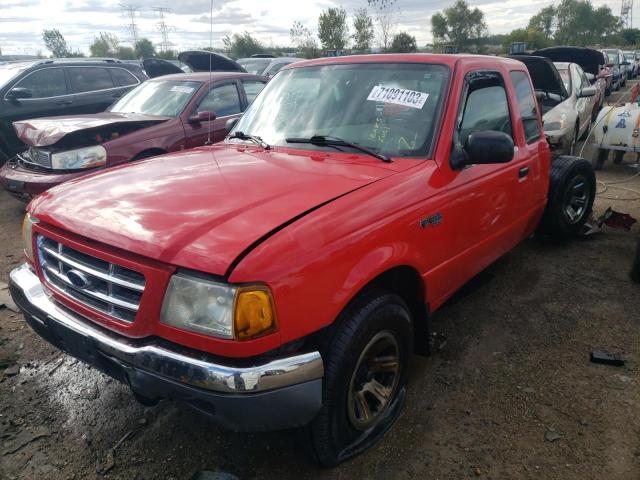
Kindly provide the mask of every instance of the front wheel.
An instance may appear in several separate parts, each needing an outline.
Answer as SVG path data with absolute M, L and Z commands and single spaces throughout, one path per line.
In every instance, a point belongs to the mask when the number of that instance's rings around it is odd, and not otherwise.
M 362 452 L 377 442 L 396 421 L 403 407 L 406 393 L 407 365 L 413 343 L 412 322 L 408 307 L 401 298 L 393 294 L 382 292 L 372 292 L 359 299 L 341 315 L 337 322 L 339 326 L 325 354 L 325 374 L 323 388 L 323 406 L 316 418 L 307 428 L 311 451 L 320 465 L 328 467 L 334 466 Z
M 596 191 L 596 179 L 593 166 L 589 162 L 582 158 L 567 156 L 559 156 L 553 160 L 550 175 L 550 185 L 547 204 L 538 231 L 559 239 L 566 239 L 570 237 L 579 235 L 591 213 Z

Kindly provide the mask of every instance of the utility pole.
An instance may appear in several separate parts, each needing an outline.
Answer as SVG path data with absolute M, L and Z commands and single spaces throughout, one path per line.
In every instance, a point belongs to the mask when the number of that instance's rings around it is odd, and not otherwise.
M 157 25 L 159 31 L 161 36 L 160 49 L 161 52 L 166 52 L 173 44 L 169 40 L 169 32 L 171 31 L 171 27 L 166 24 L 165 19 L 165 15 L 172 12 L 172 9 L 164 7 L 151 7 L 155 11 L 159 18 Z
M 139 7 L 133 5 L 125 4 L 120 4 L 121 9 L 123 14 L 128 20 L 128 27 L 130 31 L 134 49 L 138 41 L 138 34 L 136 20 L 136 15 L 139 10 Z
M 622 0 L 622 4 L 620 17 L 623 27 L 624 28 L 629 29 L 633 28 L 633 0 Z

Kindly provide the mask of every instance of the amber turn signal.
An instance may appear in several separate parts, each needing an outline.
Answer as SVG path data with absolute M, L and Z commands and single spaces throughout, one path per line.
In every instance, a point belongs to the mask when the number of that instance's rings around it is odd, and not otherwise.
M 234 337 L 239 340 L 246 340 L 263 334 L 275 329 L 276 322 L 272 299 L 269 291 L 265 288 L 250 287 L 246 289 L 239 289 L 236 298 L 234 316 Z

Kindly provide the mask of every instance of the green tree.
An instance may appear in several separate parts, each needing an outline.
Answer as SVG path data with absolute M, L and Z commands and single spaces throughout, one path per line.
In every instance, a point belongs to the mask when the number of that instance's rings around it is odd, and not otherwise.
M 380 46 L 386 51 L 390 45 L 394 30 L 398 22 L 399 10 L 397 4 L 397 0 L 367 0 L 369 8 L 373 10 L 374 21 L 379 39 Z
M 552 37 L 556 28 L 556 11 L 555 6 L 551 5 L 544 8 L 530 19 L 527 30 L 533 30 L 541 33 L 548 38 Z
M 318 34 L 321 44 L 324 49 L 328 49 L 341 50 L 345 48 L 347 44 L 349 35 L 347 21 L 347 14 L 345 9 L 341 7 L 329 8 L 321 12 L 318 21 Z
M 314 58 L 318 56 L 318 47 L 316 42 L 308 28 L 299 21 L 295 21 L 290 30 L 291 41 L 301 55 L 305 58 Z
M 439 43 L 446 43 L 455 45 L 464 50 L 473 44 L 478 45 L 487 32 L 487 26 L 484 20 L 484 15 L 482 11 L 477 8 L 471 9 L 465 0 L 457 0 L 455 4 L 448 8 L 444 9 L 442 13 L 438 12 L 431 17 L 432 32 L 435 40 Z
M 260 42 L 257 39 L 253 38 L 249 32 L 245 32 L 242 34 L 235 34 L 231 37 L 227 35 L 223 39 L 226 54 L 235 58 L 244 58 L 256 54 L 263 53 L 264 49 Z
M 390 51 L 396 53 L 409 53 L 417 51 L 417 43 L 415 37 L 405 32 L 400 32 L 393 37 L 391 44 Z
M 157 53 L 157 58 L 159 58 L 167 60 L 176 60 L 177 58 L 177 52 L 174 50 L 167 49 L 169 50 L 164 50 Z
M 119 46 L 116 52 L 115 57 L 119 59 L 126 60 L 131 60 L 136 58 L 136 56 L 133 48 L 129 47 L 121 46 Z
M 115 34 L 107 32 L 100 32 L 98 37 L 94 39 L 93 45 L 89 46 L 92 57 L 117 57 L 119 50 L 119 40 Z
M 365 51 L 369 49 L 374 36 L 373 25 L 373 21 L 366 8 L 360 8 L 355 11 L 352 19 L 354 32 L 352 36 L 354 44 L 353 48 L 358 51 Z
M 136 58 L 149 58 L 155 56 L 156 52 L 153 43 L 149 39 L 145 38 L 140 38 L 136 43 L 134 49 Z
M 42 38 L 46 48 L 49 50 L 54 58 L 59 58 L 68 57 L 70 52 L 66 41 L 61 33 L 56 29 L 49 29 L 51 30 L 44 29 L 42 33 Z

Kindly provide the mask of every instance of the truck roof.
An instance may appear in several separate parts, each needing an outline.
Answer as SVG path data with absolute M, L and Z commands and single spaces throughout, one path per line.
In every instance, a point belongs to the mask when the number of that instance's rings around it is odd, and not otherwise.
M 495 56 L 464 54 L 441 54 L 419 53 L 411 53 L 407 54 L 383 54 L 359 55 L 322 58 L 296 62 L 285 67 L 282 69 L 296 68 L 319 65 L 364 63 L 410 63 L 443 64 L 453 68 L 456 64 L 476 63 L 481 60 L 488 67 L 502 65 L 514 67 L 525 68 L 520 61 L 509 58 Z

